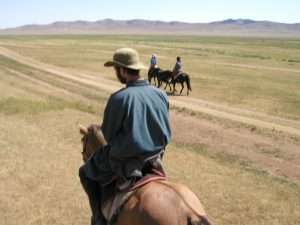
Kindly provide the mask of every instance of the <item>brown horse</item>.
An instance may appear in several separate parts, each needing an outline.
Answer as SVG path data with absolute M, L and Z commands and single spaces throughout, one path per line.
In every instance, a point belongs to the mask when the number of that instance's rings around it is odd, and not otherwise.
M 180 184 L 172 183 L 168 181 L 152 181 L 133 192 L 122 208 L 122 209 L 117 218 L 115 225 L 193 225 L 211 225 L 204 210 L 202 205 L 199 200 L 193 192 L 185 186 Z M 93 154 L 95 149 L 99 149 L 99 147 L 104 146 L 106 142 L 99 127 L 94 125 L 88 128 L 81 127 L 79 132 L 83 135 L 82 139 L 83 143 L 83 160 L 85 161 Z
M 162 70 L 158 67 L 154 68 L 150 68 L 148 71 L 148 80 L 151 85 L 152 78 L 154 80 L 154 84 L 156 87 L 157 74 Z

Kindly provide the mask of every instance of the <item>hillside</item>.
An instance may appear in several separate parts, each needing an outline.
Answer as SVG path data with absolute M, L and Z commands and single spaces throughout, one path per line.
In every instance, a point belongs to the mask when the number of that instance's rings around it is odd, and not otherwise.
M 238 36 L 254 36 L 287 37 L 300 37 L 300 23 L 292 24 L 279 23 L 267 21 L 257 21 L 246 19 L 230 19 L 222 21 L 207 23 L 190 23 L 175 21 L 169 22 L 142 20 L 138 19 L 134 20 L 118 20 L 106 19 L 93 22 L 85 21 L 61 22 L 56 22 L 45 25 L 27 25 L 14 28 L 0 29 L 0 34 L 4 35 L 11 34 L 153 34 L 186 35 Z

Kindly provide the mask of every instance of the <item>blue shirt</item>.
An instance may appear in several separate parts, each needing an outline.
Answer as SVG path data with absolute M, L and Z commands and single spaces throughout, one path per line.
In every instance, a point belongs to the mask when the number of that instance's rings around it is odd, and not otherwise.
M 146 155 L 150 155 L 161 151 L 170 142 L 171 132 L 169 118 L 169 104 L 167 96 L 164 92 L 157 88 L 150 85 L 148 81 L 144 80 L 139 80 L 126 85 L 126 87 L 111 95 L 105 108 L 102 126 L 103 133 L 110 147 L 110 158 L 114 159 L 123 159 Z
M 175 65 L 175 68 L 173 68 L 177 71 L 180 71 L 182 67 L 182 65 L 180 61 L 177 61 Z
M 152 66 L 155 66 L 157 64 L 157 60 L 156 57 L 152 57 L 150 62 Z

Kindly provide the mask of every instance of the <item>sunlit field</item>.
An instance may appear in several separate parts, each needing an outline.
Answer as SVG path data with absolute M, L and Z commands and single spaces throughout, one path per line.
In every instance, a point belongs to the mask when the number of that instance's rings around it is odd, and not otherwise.
M 183 68 L 192 78 L 192 96 L 232 106 L 236 106 L 287 118 L 300 119 L 300 40 L 292 39 L 259 39 L 207 37 L 135 36 L 41 36 L 38 37 L 0 37 L 0 43 L 10 49 L 45 62 L 57 65 L 72 70 L 81 71 L 100 76 L 112 77 L 112 71 L 103 68 L 103 62 L 111 57 L 113 51 L 118 48 L 128 46 L 138 49 L 145 64 L 149 64 L 151 54 L 157 54 L 159 66 L 164 69 L 172 69 L 175 63 L 176 56 L 181 56 L 183 63 Z
M 34 68 L 2 55 L 0 51 L 0 202 L 0 225 L 13 225 L 18 224 L 35 225 L 88 224 L 90 215 L 87 197 L 81 188 L 78 176 L 78 168 L 82 164 L 80 136 L 78 130 L 78 124 L 101 123 L 103 110 L 111 92 L 89 84 L 59 76 L 41 69 Z M 143 62 L 148 65 L 152 53 L 157 54 L 159 66 L 164 69 L 172 69 L 177 55 L 181 56 L 185 71 L 191 76 L 192 86 L 191 98 L 199 99 L 226 106 L 242 109 L 299 122 L 300 116 L 300 40 L 292 39 L 258 39 L 210 37 L 133 36 L 0 36 L 0 46 L 13 51 L 23 56 L 60 68 L 75 77 L 80 73 L 86 75 L 86 79 L 97 84 L 103 78 L 108 79 L 107 85 L 116 80 L 112 70 L 103 67 L 103 63 L 112 57 L 114 50 L 120 47 L 134 47 L 139 51 Z M 208 213 L 216 225 L 291 225 L 300 224 L 300 176 L 299 172 L 300 158 L 300 138 L 281 133 L 264 132 L 197 113 L 174 107 L 170 112 L 173 134 L 172 143 L 168 146 L 164 161 L 170 180 L 186 184 L 198 195 Z

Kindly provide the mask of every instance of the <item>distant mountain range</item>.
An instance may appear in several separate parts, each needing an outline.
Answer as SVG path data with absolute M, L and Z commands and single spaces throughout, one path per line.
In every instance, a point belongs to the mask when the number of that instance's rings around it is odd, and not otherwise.
M 130 20 L 119 20 L 106 19 L 93 22 L 85 21 L 61 22 L 56 22 L 45 25 L 27 25 L 14 28 L 0 29 L 0 34 L 4 35 L 7 34 L 158 34 L 181 35 L 200 35 L 223 36 L 242 36 L 289 37 L 300 37 L 300 23 L 290 24 L 267 21 L 258 21 L 246 19 L 231 19 L 208 23 L 189 23 L 176 21 L 170 22 L 144 20 L 140 19 Z

